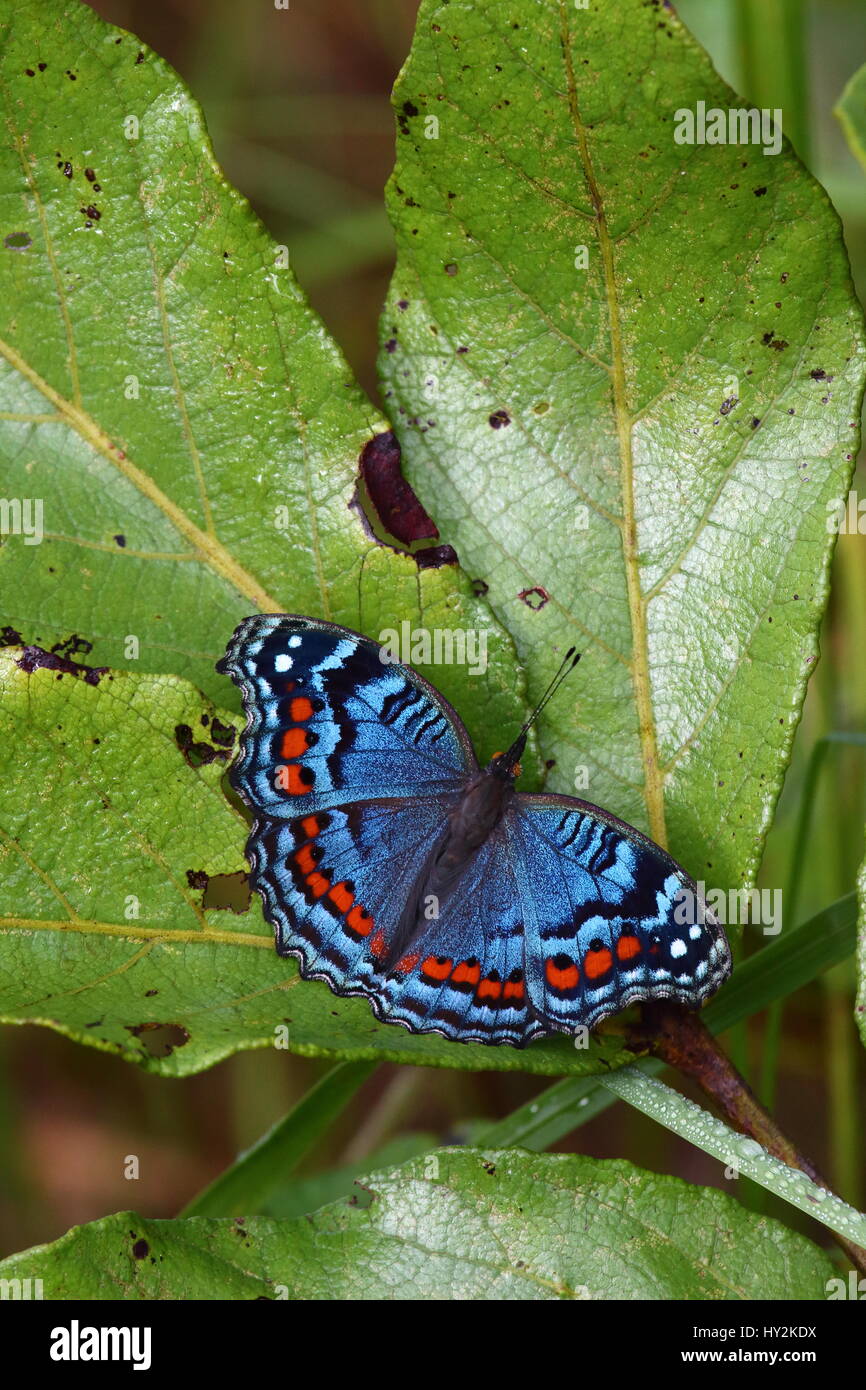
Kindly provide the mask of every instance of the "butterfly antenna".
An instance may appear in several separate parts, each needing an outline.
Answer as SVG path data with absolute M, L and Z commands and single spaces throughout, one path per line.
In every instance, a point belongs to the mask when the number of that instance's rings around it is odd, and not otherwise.
M 501 760 L 500 766 L 509 772 L 517 763 L 524 750 L 528 732 L 546 706 L 556 693 L 563 682 L 579 662 L 581 654 L 572 646 L 566 654 L 533 712 L 525 722 L 511 747 Z

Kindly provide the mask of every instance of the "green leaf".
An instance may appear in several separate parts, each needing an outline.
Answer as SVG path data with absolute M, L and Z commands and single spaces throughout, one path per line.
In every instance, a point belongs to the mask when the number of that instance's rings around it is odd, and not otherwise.
M 778 1223 L 746 1211 L 725 1194 L 640 1170 L 630 1164 L 571 1155 L 537 1155 L 462 1149 L 445 1149 L 365 1178 L 356 1197 L 290 1222 L 269 1219 L 153 1221 L 126 1212 L 74 1229 L 52 1245 L 37 1247 L 0 1262 L 0 1278 L 42 1278 L 45 1299 L 252 1298 L 550 1300 L 562 1299 L 821 1300 L 835 1270 L 824 1252 Z
M 41 502 L 43 541 L 13 533 L 0 548 L 3 621 L 22 641 L 48 647 L 76 636 L 90 644 L 93 664 L 186 676 L 217 702 L 239 709 L 238 692 L 213 668 L 238 620 L 257 609 L 311 613 L 376 635 L 402 619 L 430 628 L 489 630 L 488 670 L 469 680 L 465 665 L 436 668 L 433 680 L 462 708 L 488 756 L 525 716 L 510 645 L 454 564 L 426 568 L 374 540 L 355 503 L 361 448 L 387 425 L 362 394 L 294 279 L 285 247 L 277 246 L 216 165 L 199 108 L 170 67 L 131 35 L 102 22 L 87 5 L 67 0 L 26 0 L 0 18 L 0 78 L 7 117 L 0 140 L 0 442 L 6 498 Z
M 866 171 L 866 63 L 854 73 L 845 87 L 834 110 L 845 134 L 850 150 Z
M 549 1075 L 595 1071 L 630 1059 L 620 1040 L 609 1036 L 577 1051 L 566 1038 L 544 1041 L 527 1050 L 455 1044 L 377 1023 L 364 999 L 337 999 L 324 983 L 301 983 L 294 963 L 278 958 L 256 894 L 250 899 L 244 854 L 247 821 L 224 796 L 222 778 L 241 719 L 215 707 L 186 682 L 174 677 L 41 669 L 27 671 L 28 655 L 8 648 L 0 656 L 0 1015 L 7 1022 L 38 1022 L 164 1075 L 188 1075 L 240 1049 L 283 1045 L 298 1053 L 476 1069 L 517 1070 Z
M 398 160 L 388 194 L 399 258 L 382 327 L 382 378 L 411 479 L 470 572 L 488 582 L 490 604 L 516 640 L 537 697 L 564 647 L 575 642 L 585 655 L 568 697 L 552 702 L 541 722 L 545 754 L 556 759 L 550 786 L 586 794 L 664 842 L 694 875 L 726 889 L 753 877 L 789 754 L 827 593 L 828 503 L 846 493 L 857 447 L 864 364 L 862 327 L 835 212 L 787 146 L 775 156 L 756 144 L 676 143 L 684 110 L 743 107 L 672 12 L 635 0 L 580 9 L 567 3 L 423 0 L 412 54 L 397 84 Z
M 729 1172 L 741 1173 L 853 1243 L 863 1245 L 866 1240 L 866 1215 L 849 1206 L 828 1189 L 815 1183 L 803 1172 L 795 1169 L 768 1153 L 756 1140 L 733 1131 L 724 1123 L 681 1094 L 632 1066 L 604 1080 L 602 1084 L 616 1095 L 705 1152 L 719 1159 Z

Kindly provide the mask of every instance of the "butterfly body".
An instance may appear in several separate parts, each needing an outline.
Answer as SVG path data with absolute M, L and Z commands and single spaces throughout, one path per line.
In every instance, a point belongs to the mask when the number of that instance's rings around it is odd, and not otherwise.
M 366 996 L 379 1019 L 458 1040 L 521 1045 L 552 1031 L 576 1032 L 641 999 L 669 997 L 695 1008 L 722 983 L 731 968 L 728 946 L 720 925 L 699 901 L 694 883 L 658 845 L 598 807 L 565 796 L 521 794 L 515 784 L 525 735 L 481 769 L 461 721 L 436 689 L 370 639 L 335 625 L 296 615 L 258 615 L 240 624 L 220 665 L 241 687 L 248 721 L 232 779 L 256 817 L 248 845 L 252 882 L 275 929 L 277 951 L 299 960 L 303 977 L 325 979 L 337 994 Z M 696 909 L 678 916 L 678 904 L 691 893 Z

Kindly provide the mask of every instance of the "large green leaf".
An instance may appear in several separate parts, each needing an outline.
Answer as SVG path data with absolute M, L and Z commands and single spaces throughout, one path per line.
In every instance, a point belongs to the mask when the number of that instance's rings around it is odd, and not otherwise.
M 861 315 L 852 294 L 838 221 L 824 193 L 786 147 L 775 155 L 754 144 L 677 144 L 683 110 L 742 107 L 671 11 L 637 0 L 585 7 L 531 0 L 423 0 L 413 52 L 397 84 L 398 160 L 389 195 L 399 260 L 382 329 L 382 374 L 410 476 L 471 572 L 487 581 L 491 605 L 515 637 L 537 694 L 566 644 L 578 643 L 585 655 L 570 694 L 551 703 L 541 727 L 545 752 L 557 758 L 550 785 L 584 793 L 664 840 L 695 876 L 727 889 L 752 877 L 789 755 L 827 592 L 827 502 L 846 493 L 857 445 L 864 362 Z
M 250 899 L 243 852 L 247 823 L 225 797 L 220 783 L 242 720 L 215 707 L 179 677 L 28 668 L 33 654 L 12 649 L 0 653 L 0 1016 L 7 1022 L 39 1022 L 165 1075 L 189 1075 L 242 1048 L 286 1046 L 293 1051 L 477 1069 L 524 1070 L 549 1075 L 582 1073 L 616 1065 L 630 1056 L 615 1038 L 595 1040 L 587 1050 L 576 1050 L 566 1038 L 538 1043 L 526 1051 L 459 1044 L 377 1023 L 365 1000 L 336 998 L 324 983 L 300 983 L 294 964 L 277 957 L 256 895 Z
M 78 0 L 27 0 L 0 13 L 0 84 L 6 116 L 0 143 L 0 445 L 4 497 L 42 501 L 44 541 L 13 533 L 0 548 L 4 624 L 25 642 L 49 647 L 75 635 L 92 645 L 93 664 L 184 675 L 219 702 L 237 708 L 237 690 L 213 668 L 238 620 L 257 608 L 310 613 L 376 634 L 403 619 L 424 627 L 490 629 L 489 669 L 469 680 L 466 666 L 437 666 L 432 678 L 464 711 L 486 752 L 492 752 L 521 712 L 510 649 L 455 564 L 425 567 L 375 541 L 354 502 L 362 445 L 387 425 L 366 400 L 295 282 L 284 247 L 277 246 L 215 164 L 201 112 L 173 71 L 134 37 L 106 24 Z
M 296 1220 L 191 1218 L 183 1221 L 152 1221 L 125 1212 L 72 1230 L 54 1244 L 25 1251 L 0 1263 L 0 1279 L 42 1279 L 45 1299 L 249 1298 L 553 1300 L 557 1299 L 822 1300 L 835 1269 L 823 1251 L 778 1223 L 746 1211 L 725 1194 L 640 1170 L 628 1163 L 577 1157 L 447 1148 L 364 1178 L 357 1196 Z

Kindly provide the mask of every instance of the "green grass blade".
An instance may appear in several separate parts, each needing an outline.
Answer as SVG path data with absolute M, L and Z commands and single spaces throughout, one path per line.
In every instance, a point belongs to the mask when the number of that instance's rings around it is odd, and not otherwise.
M 236 1216 L 257 1213 L 273 1191 L 283 1183 L 290 1172 L 342 1111 L 377 1065 L 372 1062 L 340 1063 L 331 1069 L 302 1099 L 296 1106 L 255 1144 L 195 1197 L 181 1212 L 181 1216 Z
M 819 1187 L 806 1175 L 768 1154 L 756 1140 L 740 1135 L 692 1101 L 636 1068 L 624 1068 L 600 1082 L 612 1093 L 721 1162 L 815 1219 L 847 1240 L 861 1245 L 866 1243 L 866 1215 L 849 1206 L 827 1189 Z

